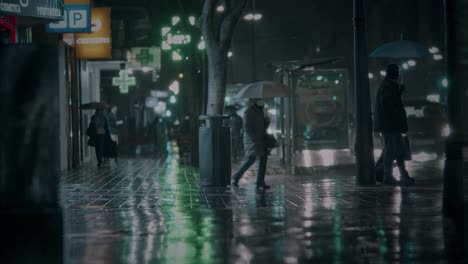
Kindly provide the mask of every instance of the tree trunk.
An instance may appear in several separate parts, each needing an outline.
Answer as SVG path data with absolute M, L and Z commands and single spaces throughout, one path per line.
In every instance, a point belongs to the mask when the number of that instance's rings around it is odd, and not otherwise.
M 224 108 L 224 102 L 226 86 L 227 78 L 227 52 L 223 52 L 222 48 L 218 48 L 215 50 L 209 50 L 208 55 L 208 63 L 209 67 L 208 74 L 208 96 L 207 115 L 222 115 Z

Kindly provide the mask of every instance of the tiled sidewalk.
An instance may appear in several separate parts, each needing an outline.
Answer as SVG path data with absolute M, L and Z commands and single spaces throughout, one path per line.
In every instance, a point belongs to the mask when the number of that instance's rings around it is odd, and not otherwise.
M 242 181 L 240 188 L 232 191 L 226 190 L 200 191 L 198 184 L 198 173 L 192 168 L 181 164 L 177 157 L 170 157 L 166 160 L 134 159 L 122 160 L 118 165 L 112 164 L 100 169 L 90 165 L 67 173 L 62 177 L 62 203 L 65 210 L 66 263 L 346 263 L 379 263 L 383 262 L 436 263 L 450 263 L 444 231 L 441 210 L 441 173 L 442 161 L 409 164 L 409 170 L 417 179 L 417 185 L 410 187 L 356 187 L 353 168 L 302 170 L 302 175 L 289 175 L 282 169 L 273 165 L 268 168 L 267 182 L 274 187 L 265 193 L 254 191 L 254 172 L 250 171 Z

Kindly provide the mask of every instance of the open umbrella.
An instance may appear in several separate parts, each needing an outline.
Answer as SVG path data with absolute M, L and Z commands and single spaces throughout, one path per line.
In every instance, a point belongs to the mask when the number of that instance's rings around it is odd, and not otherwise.
M 292 94 L 288 86 L 278 83 L 267 81 L 260 81 L 262 82 L 253 83 L 246 86 L 239 91 L 236 96 L 238 99 L 255 98 L 266 98 L 283 97 L 287 97 L 292 95 Z
M 375 49 L 370 55 L 371 58 L 393 58 L 397 59 L 414 58 L 425 58 L 430 56 L 430 54 L 424 46 L 417 42 L 409 41 L 405 40 L 396 41 L 387 43 Z
M 98 102 L 89 102 L 91 103 L 82 104 L 81 107 L 82 110 L 93 109 L 106 109 L 110 108 L 110 105 L 104 103 Z

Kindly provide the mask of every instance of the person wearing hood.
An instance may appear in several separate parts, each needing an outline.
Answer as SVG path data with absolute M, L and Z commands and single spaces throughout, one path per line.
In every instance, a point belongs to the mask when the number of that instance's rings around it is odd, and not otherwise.
M 400 183 L 392 176 L 393 166 L 393 161 L 396 160 L 400 172 L 402 183 L 412 183 L 416 180 L 410 177 L 406 169 L 404 156 L 405 154 L 404 135 L 408 130 L 407 117 L 401 97 L 404 90 L 405 86 L 399 83 L 400 75 L 400 69 L 398 65 L 394 64 L 389 64 L 386 69 L 386 76 L 379 89 L 376 96 L 374 123 L 374 131 L 382 134 L 384 141 L 384 145 L 382 154 L 376 164 L 377 172 L 383 168 L 383 184 L 391 185 Z
M 265 177 L 268 154 L 265 137 L 267 127 L 269 122 L 264 113 L 264 108 L 265 102 L 261 99 L 249 99 L 248 107 L 244 115 L 244 133 L 243 137 L 244 149 L 246 159 L 239 169 L 232 175 L 233 183 L 232 181 L 233 186 L 238 187 L 239 181 L 245 172 L 252 166 L 257 158 L 259 161 L 259 165 L 256 183 L 257 189 L 266 189 L 271 188 L 265 182 Z

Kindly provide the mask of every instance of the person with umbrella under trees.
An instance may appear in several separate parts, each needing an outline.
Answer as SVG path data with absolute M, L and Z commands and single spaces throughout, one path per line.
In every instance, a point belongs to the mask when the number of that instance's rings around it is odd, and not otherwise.
M 257 179 L 256 183 L 257 189 L 266 189 L 271 188 L 265 182 L 265 177 L 268 155 L 266 135 L 266 130 L 269 123 L 268 119 L 264 116 L 264 106 L 265 104 L 263 99 L 257 99 L 251 98 L 248 103 L 248 107 L 245 113 L 244 122 L 244 134 L 243 138 L 244 144 L 244 148 L 246 159 L 239 169 L 232 176 L 233 181 L 232 185 L 239 188 L 239 180 L 247 170 L 252 166 L 256 159 L 259 159 L 259 166 L 257 174 Z

